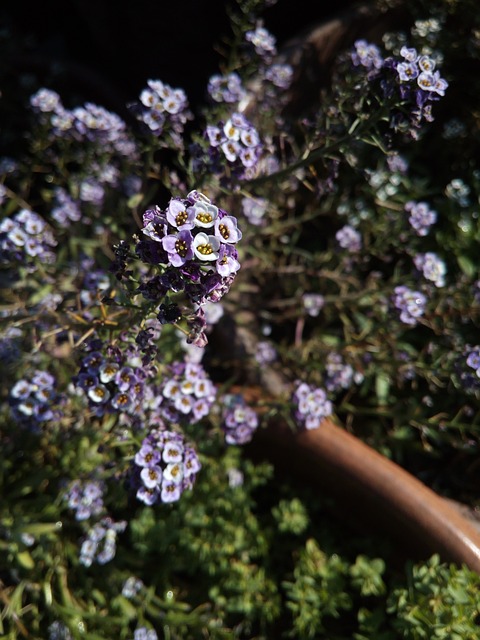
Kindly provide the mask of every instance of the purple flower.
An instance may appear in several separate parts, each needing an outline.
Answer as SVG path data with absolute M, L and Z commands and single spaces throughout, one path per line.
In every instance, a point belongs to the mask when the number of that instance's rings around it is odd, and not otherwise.
M 402 46 L 400 50 L 400 55 L 408 62 L 416 62 L 418 58 L 418 54 L 416 49 L 412 47 L 410 48 L 406 46 Z
M 290 87 L 293 77 L 293 73 L 294 71 L 292 66 L 288 64 L 273 64 L 267 68 L 265 72 L 265 79 L 271 82 L 277 87 L 281 89 L 286 90 Z
M 166 481 L 162 483 L 161 492 L 161 501 L 165 503 L 169 503 L 173 502 L 178 501 L 181 496 L 182 490 L 179 484 L 170 481 Z
M 157 373 L 152 363 L 153 354 L 149 351 L 151 345 L 142 346 L 136 342 L 136 328 L 132 327 L 129 331 L 124 332 L 121 340 L 114 344 L 101 342 L 94 338 L 83 344 L 86 352 L 81 362 L 79 372 L 73 379 L 74 385 L 83 392 L 90 409 L 99 417 L 108 414 L 118 414 L 122 421 L 135 425 L 140 425 L 148 408 L 149 380 Z M 105 352 L 105 357 L 97 348 Z
M 218 274 L 225 278 L 234 274 L 239 270 L 240 264 L 237 258 L 238 255 L 235 249 L 229 245 L 221 244 L 219 251 L 219 256 L 216 265 Z
M 354 44 L 355 49 L 351 56 L 352 61 L 355 66 L 362 66 L 369 70 L 382 68 L 383 63 L 383 59 L 377 46 L 369 43 L 363 39 L 359 39 Z
M 439 70 L 432 73 L 428 71 L 424 71 L 418 76 L 417 81 L 418 85 L 422 90 L 432 92 L 437 94 L 440 96 L 445 96 L 445 91 L 448 87 L 448 82 L 440 77 Z
M 195 214 L 191 207 L 186 207 L 184 202 L 179 199 L 171 199 L 166 211 L 166 220 L 173 226 L 180 230 L 189 230 L 193 228 L 195 224 L 194 220 Z
M 168 295 L 180 293 L 195 305 L 201 305 L 210 300 L 217 300 L 228 291 L 234 276 L 240 267 L 234 246 L 242 237 L 236 218 L 212 203 L 203 193 L 193 190 L 184 199 L 172 198 L 165 213 L 157 207 L 145 211 L 143 218 L 144 226 L 143 231 L 150 239 L 137 243 L 136 252 L 141 260 L 149 265 L 158 265 L 160 274 L 143 278 L 137 289 L 146 299 L 159 305 L 159 319 L 162 324 L 179 321 L 183 316 L 188 321 L 188 310 L 173 301 L 161 302 Z M 231 128 L 238 132 L 248 127 L 242 115 L 231 119 Z M 161 251 L 152 251 L 152 247 L 157 243 L 161 245 Z M 231 246 L 232 250 L 220 249 L 225 245 Z M 195 341 L 202 339 L 199 333 Z
M 147 80 L 147 87 L 141 91 L 138 104 L 132 105 L 132 110 L 140 121 L 144 123 L 155 136 L 170 134 L 171 142 L 179 144 L 186 122 L 192 117 L 185 92 L 180 88 L 175 89 L 159 80 Z
M 162 239 L 162 246 L 168 254 L 169 261 L 173 266 L 177 267 L 181 266 L 193 258 L 193 254 L 195 249 L 195 245 L 192 247 L 194 240 L 192 234 L 188 229 L 184 229 L 177 234 L 169 234 Z M 197 235 L 195 239 L 199 236 Z
M 253 44 L 256 53 L 260 56 L 268 59 L 276 54 L 276 41 L 273 35 L 261 26 L 257 26 L 255 30 L 246 31 L 245 38 L 248 42 Z
M 55 197 L 54 201 L 55 205 L 51 212 L 51 216 L 59 225 L 59 226 L 64 228 L 69 226 L 73 222 L 78 222 L 81 218 L 81 213 L 80 204 L 76 201 L 62 188 L 59 187 L 55 189 Z
M 229 180 L 235 177 L 244 178 L 250 175 L 260 159 L 263 146 L 258 132 L 242 113 L 235 112 L 225 123 L 220 123 L 216 126 L 208 125 L 206 135 L 210 143 L 210 148 L 204 162 L 215 173 L 225 173 L 224 159 L 228 161 L 228 168 Z
M 218 126 L 208 125 L 206 129 L 206 134 L 208 138 L 209 142 L 212 147 L 218 147 L 223 143 L 224 139 L 223 131 Z
M 75 519 L 79 521 L 85 520 L 93 516 L 97 516 L 102 513 L 104 509 L 103 496 L 104 489 L 103 484 L 97 481 L 88 481 L 74 480 L 63 494 L 63 498 L 69 507 L 75 511 Z
M 160 453 L 158 449 L 153 447 L 150 443 L 145 443 L 136 454 L 134 458 L 135 464 L 142 467 L 147 467 L 156 466 L 156 465 L 160 458 Z
M 167 441 L 164 447 L 162 455 L 162 459 L 166 464 L 174 463 L 178 463 L 182 462 L 184 454 L 184 445 L 182 439 L 176 439 L 172 438 Z
M 181 434 L 168 431 L 153 431 L 144 439 L 140 451 L 135 455 L 132 471 L 132 485 L 139 500 L 150 506 L 160 502 L 167 503 L 177 501 L 185 490 L 192 488 L 197 474 L 202 467 L 195 451 L 192 447 L 186 444 L 184 438 Z M 145 464 L 146 458 L 157 461 L 155 465 Z
M 44 88 L 40 88 L 35 94 L 30 97 L 30 102 L 31 106 L 44 113 L 57 112 L 62 108 L 60 96 L 57 92 Z
M 161 484 L 162 479 L 163 475 L 162 470 L 158 465 L 154 465 L 152 466 L 145 467 L 140 471 L 140 476 L 142 480 L 144 485 L 149 489 L 153 489 Z
M 277 353 L 275 348 L 270 342 L 266 341 L 259 341 L 257 344 L 257 348 L 255 354 L 255 359 L 257 363 L 261 365 L 265 365 L 270 364 L 275 361 L 277 357 Z
M 227 394 L 223 398 L 224 405 L 222 426 L 225 436 L 225 442 L 230 445 L 242 445 L 250 442 L 259 423 L 257 414 L 252 408 L 248 406 L 242 396 L 238 395 Z
M 268 203 L 266 199 L 262 198 L 258 198 L 244 197 L 242 200 L 242 204 L 243 212 L 246 217 L 250 223 L 256 226 L 261 226 L 264 222 L 264 216 L 267 209 Z
M 468 355 L 466 359 L 466 364 L 470 367 L 474 369 L 480 377 L 480 347 L 477 346 L 472 348 Z
M 354 379 L 354 371 L 351 365 L 344 362 L 342 356 L 338 353 L 332 352 L 327 355 L 325 370 L 325 387 L 328 392 L 337 392 L 343 389 L 349 389 L 351 386 Z
M 161 408 L 168 413 L 169 420 L 175 416 L 179 420 L 182 416 L 189 417 L 190 422 L 196 422 L 202 417 L 208 414 L 216 395 L 216 389 L 200 364 L 193 368 L 193 363 L 182 364 L 178 363 L 171 367 L 172 377 L 165 382 L 161 391 L 164 401 Z
M 411 290 L 406 286 L 401 285 L 394 288 L 394 292 L 395 294 L 393 300 L 394 305 L 400 312 L 400 320 L 404 323 L 413 326 L 417 324 L 418 318 L 424 314 L 426 302 L 427 302 L 425 295 L 418 291 Z
M 405 209 L 409 214 L 409 222 L 419 236 L 426 236 L 428 233 L 431 225 L 435 223 L 437 219 L 437 213 L 429 207 L 429 205 L 425 202 L 420 202 L 410 201 L 405 204 Z
M 236 218 L 232 216 L 227 215 L 216 220 L 215 225 L 215 233 L 222 243 L 235 244 L 242 238 L 242 233 L 238 227 Z
M 18 424 L 25 428 L 37 433 L 51 421 L 58 421 L 62 414 L 62 406 L 65 401 L 65 396 L 57 391 L 55 377 L 47 371 L 38 370 L 33 372 L 30 379 L 22 379 L 16 382 L 10 390 L 9 401 L 12 414 Z
M 239 102 L 246 94 L 246 92 L 242 85 L 240 76 L 235 73 L 230 73 L 224 76 L 218 74 L 211 76 L 208 82 L 207 90 L 210 97 L 216 102 L 234 103 Z
M 158 502 L 160 495 L 160 491 L 157 486 L 153 488 L 149 488 L 142 484 L 137 490 L 136 494 L 136 498 L 148 506 L 151 506 L 157 502 Z
M 0 263 L 23 263 L 32 271 L 34 262 L 31 258 L 37 258 L 42 262 L 50 264 L 55 261 L 55 255 L 52 250 L 57 244 L 52 232 L 47 226 L 44 220 L 36 213 L 27 209 L 23 209 L 12 217 L 6 217 L 0 223 Z
M 304 308 L 308 315 L 314 317 L 318 316 L 325 303 L 325 299 L 321 294 L 311 293 L 304 293 L 302 297 Z
M 326 392 L 321 388 L 316 388 L 307 384 L 297 381 L 297 385 L 292 397 L 295 416 L 301 427 L 309 430 L 318 428 L 321 424 L 324 418 L 330 416 L 333 410 L 331 402 L 328 400 Z
M 114 558 L 116 551 L 116 542 L 117 534 L 123 532 L 127 525 L 126 521 L 114 522 L 110 517 L 105 517 L 90 529 L 86 538 L 82 544 L 80 552 L 80 563 L 89 568 L 94 560 L 100 564 L 105 564 Z
M 351 252 L 357 252 L 361 250 L 362 244 L 361 236 L 359 232 L 349 225 L 346 225 L 336 232 L 336 239 L 341 247 L 350 251 Z
M 428 252 L 419 254 L 414 257 L 414 263 L 416 268 L 421 271 L 424 277 L 434 283 L 436 287 L 443 287 L 445 284 L 446 267 L 444 262 L 433 252 Z
M 133 640 L 158 640 L 158 636 L 154 629 L 148 629 L 145 627 L 140 627 L 135 630 Z
M 399 80 L 403 82 L 412 80 L 416 79 L 419 75 L 419 70 L 417 64 L 414 62 L 399 62 L 396 67 L 398 74 Z

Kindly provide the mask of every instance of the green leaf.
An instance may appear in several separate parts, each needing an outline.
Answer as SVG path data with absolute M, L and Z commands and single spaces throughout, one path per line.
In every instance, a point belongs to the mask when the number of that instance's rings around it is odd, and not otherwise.
M 376 376 L 375 383 L 375 388 L 377 399 L 379 405 L 386 405 L 388 401 L 389 392 L 390 388 L 390 378 L 387 374 L 383 372 L 379 372 Z
M 24 568 L 30 570 L 34 568 L 35 564 L 33 559 L 29 552 L 26 550 L 23 551 L 17 555 L 17 560 L 20 565 Z
M 458 255 L 457 260 L 459 265 L 464 274 L 471 278 L 475 277 L 477 273 L 478 267 L 468 258 L 464 255 Z

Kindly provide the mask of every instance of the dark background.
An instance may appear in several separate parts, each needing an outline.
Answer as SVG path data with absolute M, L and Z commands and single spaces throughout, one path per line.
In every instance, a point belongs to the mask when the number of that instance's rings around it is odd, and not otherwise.
M 4 39 L 9 38 L 8 54 L 3 62 L 5 73 L 32 74 L 49 88 L 57 90 L 63 96 L 64 90 L 76 87 L 79 99 L 88 99 L 118 112 L 129 101 L 135 100 L 148 79 L 158 79 L 185 90 L 193 108 L 203 100 L 208 78 L 218 71 L 222 59 L 216 47 L 224 38 L 231 36 L 227 8 L 236 4 L 217 0 L 139 0 L 121 3 L 110 0 L 77 0 L 69 3 L 50 0 L 34 3 L 8 1 L 0 9 L 0 19 Z M 280 0 L 263 12 L 264 25 L 276 38 L 278 47 L 303 30 L 327 19 L 339 11 L 353 4 L 352 0 Z

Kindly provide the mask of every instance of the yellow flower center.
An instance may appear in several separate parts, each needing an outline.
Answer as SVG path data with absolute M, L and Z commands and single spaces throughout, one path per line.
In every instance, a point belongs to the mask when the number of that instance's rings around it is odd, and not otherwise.
M 121 394 L 118 398 L 118 404 L 120 405 L 124 405 L 128 403 L 128 396 L 125 394 Z
M 219 230 L 223 238 L 226 240 L 230 237 L 230 233 L 227 226 L 224 224 L 220 224 L 219 226 Z
M 182 240 L 177 240 L 175 244 L 175 248 L 177 252 L 181 257 L 185 257 L 187 253 L 188 249 L 186 242 Z
M 201 223 L 206 224 L 211 223 L 213 219 L 211 214 L 207 212 L 204 212 L 197 214 L 197 218 Z
M 203 255 L 209 255 L 213 253 L 213 249 L 210 243 L 205 243 L 207 244 L 198 245 L 197 247 L 197 251 Z
M 188 217 L 188 215 L 186 211 L 184 210 L 180 212 L 179 212 L 176 217 L 176 222 L 178 226 L 182 225 L 183 224 L 187 221 Z

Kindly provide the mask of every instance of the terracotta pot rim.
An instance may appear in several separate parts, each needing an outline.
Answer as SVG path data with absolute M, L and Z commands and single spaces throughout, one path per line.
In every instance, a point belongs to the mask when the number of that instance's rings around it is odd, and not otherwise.
M 286 469 L 308 481 L 323 494 L 338 499 L 342 509 L 352 511 L 357 518 L 369 520 L 369 529 L 386 535 L 405 549 L 412 550 L 419 560 L 437 553 L 443 561 L 464 564 L 472 570 L 480 574 L 480 529 L 451 502 L 443 498 L 402 467 L 386 457 L 329 419 L 325 419 L 318 429 L 293 431 L 285 422 L 277 418 L 258 428 L 250 447 L 250 455 L 267 457 L 275 466 Z

